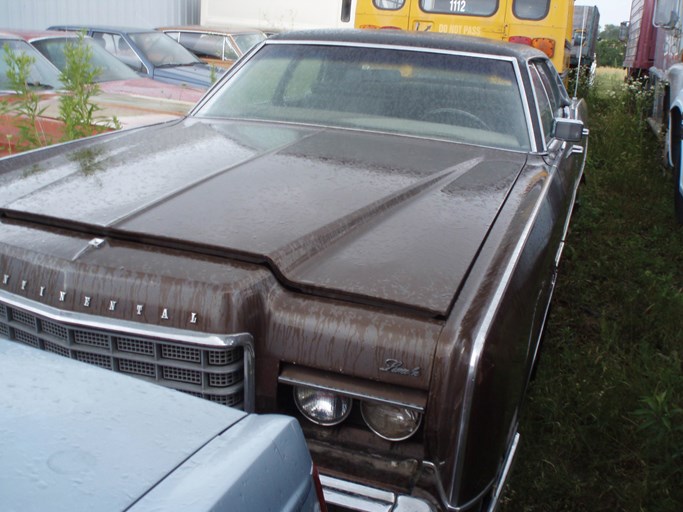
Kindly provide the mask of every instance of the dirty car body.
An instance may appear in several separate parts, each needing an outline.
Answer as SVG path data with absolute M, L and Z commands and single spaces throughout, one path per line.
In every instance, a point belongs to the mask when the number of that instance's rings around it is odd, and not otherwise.
M 322 477 L 327 502 L 358 510 L 462 510 L 495 506 L 518 444 L 518 413 L 536 356 L 585 159 L 585 103 L 569 99 L 548 58 L 531 48 L 471 38 L 388 31 L 318 31 L 275 35 L 238 62 L 184 120 L 85 140 L 0 161 L 0 270 L 5 336 L 162 383 L 225 404 L 263 412 L 282 412 L 299 418 Z

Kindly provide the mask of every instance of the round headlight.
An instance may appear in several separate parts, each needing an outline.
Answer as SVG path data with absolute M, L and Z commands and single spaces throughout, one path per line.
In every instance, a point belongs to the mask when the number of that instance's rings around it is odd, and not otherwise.
M 401 441 L 409 438 L 416 432 L 420 425 L 422 417 L 420 412 L 407 408 L 394 405 L 369 402 L 362 402 L 361 407 L 361 412 L 364 420 L 368 426 L 374 433 L 383 438 L 392 441 Z
M 330 391 L 297 386 L 294 390 L 294 397 L 296 405 L 300 412 L 309 420 L 320 425 L 327 426 L 335 425 L 343 421 L 350 414 L 352 401 L 349 397 L 339 395 Z

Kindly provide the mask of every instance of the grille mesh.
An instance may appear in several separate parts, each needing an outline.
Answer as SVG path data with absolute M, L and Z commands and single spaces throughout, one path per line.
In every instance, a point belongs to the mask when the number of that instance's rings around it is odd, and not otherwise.
M 13 340 L 90 364 L 153 381 L 172 388 L 228 406 L 243 407 L 245 378 L 244 350 L 241 346 L 215 347 L 184 344 L 180 342 L 147 336 L 122 336 L 114 330 L 83 328 L 42 317 L 38 314 L 0 302 L 0 335 Z
M 150 356 L 154 356 L 154 343 L 130 338 L 124 338 L 116 337 L 115 340 L 117 349 L 120 351 Z

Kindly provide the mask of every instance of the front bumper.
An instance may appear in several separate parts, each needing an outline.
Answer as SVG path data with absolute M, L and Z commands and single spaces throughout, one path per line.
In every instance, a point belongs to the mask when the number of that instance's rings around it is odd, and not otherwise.
M 402 495 L 325 475 L 319 475 L 322 484 L 326 503 L 352 511 L 375 512 L 432 512 L 436 510 L 426 501 L 412 496 Z
M 321 474 L 320 478 L 326 503 L 346 510 L 364 512 L 434 512 L 438 510 L 432 503 L 423 499 L 413 496 L 398 494 L 392 492 Z M 497 508 L 508 477 L 511 471 L 521 436 L 515 432 L 497 478 L 475 499 L 461 506 L 446 505 L 445 509 L 451 512 L 462 512 L 472 510 L 485 510 L 489 512 L 495 512 Z M 444 500 L 446 495 L 441 488 L 440 494 Z

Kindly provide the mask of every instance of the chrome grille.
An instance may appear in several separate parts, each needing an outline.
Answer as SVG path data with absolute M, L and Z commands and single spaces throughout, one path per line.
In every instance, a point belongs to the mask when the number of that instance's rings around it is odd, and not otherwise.
M 70 316 L 69 321 L 62 321 L 47 311 L 58 311 L 47 307 L 44 315 L 35 308 L 17 306 L 12 300 L 4 304 L 0 299 L 0 335 L 10 339 L 47 351 L 121 373 L 148 380 L 225 405 L 240 408 L 245 408 L 245 393 L 250 393 L 251 358 L 254 352 L 250 344 L 238 343 L 217 346 L 179 341 L 176 329 L 170 339 L 163 339 L 163 333 L 171 330 L 159 329 L 158 335 L 152 326 L 145 326 L 144 335 L 122 333 L 114 323 L 97 328 L 81 325 Z M 188 333 L 188 339 L 202 337 L 194 333 Z M 234 335 L 241 339 L 244 335 Z

